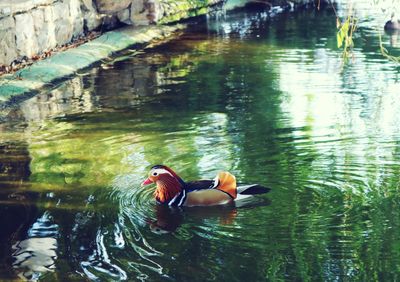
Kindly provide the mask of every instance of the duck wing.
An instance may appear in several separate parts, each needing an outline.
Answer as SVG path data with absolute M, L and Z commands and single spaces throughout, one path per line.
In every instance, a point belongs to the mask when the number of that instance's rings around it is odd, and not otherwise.
M 214 180 L 197 180 L 199 181 L 195 181 L 187 182 L 185 186 L 185 190 L 188 192 L 199 190 L 201 190 L 213 188 L 214 184 Z

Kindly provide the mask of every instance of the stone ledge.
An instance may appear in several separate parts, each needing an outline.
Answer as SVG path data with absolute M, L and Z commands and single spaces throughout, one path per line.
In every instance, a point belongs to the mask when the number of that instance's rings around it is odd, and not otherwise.
M 8 105 L 18 97 L 22 97 L 28 95 L 32 95 L 45 88 L 53 86 L 53 84 L 75 75 L 78 71 L 87 68 L 96 63 L 114 56 L 119 52 L 123 51 L 134 45 L 149 43 L 154 40 L 165 39 L 177 31 L 184 28 L 183 24 L 173 26 L 153 26 L 138 28 L 128 27 L 106 33 L 94 40 L 84 44 L 74 49 L 70 49 L 64 52 L 55 55 L 47 59 L 38 62 L 27 68 L 21 70 L 12 75 L 5 75 L 0 78 L 0 108 Z

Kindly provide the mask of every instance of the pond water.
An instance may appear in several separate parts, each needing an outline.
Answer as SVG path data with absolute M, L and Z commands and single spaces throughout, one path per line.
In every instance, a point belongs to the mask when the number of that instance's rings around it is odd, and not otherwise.
M 363 16 L 355 40 L 356 46 L 350 64 L 344 64 L 336 44 L 335 12 L 327 10 L 283 13 L 270 18 L 266 12 L 243 10 L 189 23 L 187 30 L 170 42 L 89 70 L 54 89 L 31 98 L 12 110 L 0 125 L 0 280 L 83 281 L 147 280 L 152 281 L 343 281 L 398 280 L 400 275 L 400 133 L 399 66 L 382 57 L 379 48 L 377 17 Z M 219 170 L 229 170 L 243 183 L 259 183 L 272 188 L 271 192 L 242 207 L 223 206 L 219 207 L 173 209 L 156 205 L 152 195 L 154 187 L 139 187 L 151 166 L 159 163 L 169 165 L 185 179 L 213 178 Z M 382 41 L 395 55 L 400 38 L 383 34 Z

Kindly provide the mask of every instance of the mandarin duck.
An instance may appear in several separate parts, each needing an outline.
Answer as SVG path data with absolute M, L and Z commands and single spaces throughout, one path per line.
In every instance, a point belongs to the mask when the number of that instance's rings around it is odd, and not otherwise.
M 207 206 L 220 205 L 234 202 L 251 196 L 251 195 L 267 193 L 270 189 L 266 187 L 257 184 L 237 186 L 235 176 L 226 171 L 222 171 L 212 180 L 202 180 L 186 182 L 167 166 L 161 165 L 155 165 L 150 170 L 148 178 L 141 184 L 143 186 L 155 183 L 156 187 L 154 194 L 156 201 L 161 204 L 166 204 L 170 206 Z
M 396 19 L 394 13 L 392 13 L 391 20 L 390 20 L 386 22 L 384 27 L 385 31 L 391 32 L 400 30 L 400 20 Z

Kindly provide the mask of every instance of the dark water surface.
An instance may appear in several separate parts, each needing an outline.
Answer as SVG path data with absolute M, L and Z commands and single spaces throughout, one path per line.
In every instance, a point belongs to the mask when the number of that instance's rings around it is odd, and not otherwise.
M 355 40 L 354 62 L 344 66 L 336 43 L 335 17 L 331 10 L 276 15 L 273 19 L 261 12 L 241 11 L 223 17 L 195 22 L 177 39 L 139 55 L 95 68 L 65 83 L 50 93 L 43 93 L 23 103 L 9 114 L 6 121 L 0 124 L 0 280 L 85 281 L 145 280 L 161 281 L 395 281 L 400 279 L 400 106 L 399 67 L 383 58 L 378 51 L 379 38 L 372 28 L 376 22 L 365 16 Z M 150 166 L 161 162 L 172 167 L 185 179 L 212 178 L 220 169 L 229 170 L 242 182 L 263 184 L 272 188 L 271 192 L 243 208 L 226 207 L 171 209 L 155 205 L 151 189 L 139 187 Z M 392 52 L 396 52 L 397 38 L 384 35 L 383 40 Z

